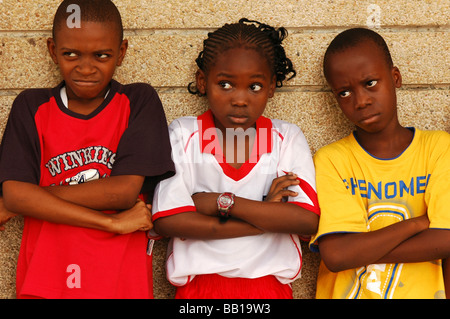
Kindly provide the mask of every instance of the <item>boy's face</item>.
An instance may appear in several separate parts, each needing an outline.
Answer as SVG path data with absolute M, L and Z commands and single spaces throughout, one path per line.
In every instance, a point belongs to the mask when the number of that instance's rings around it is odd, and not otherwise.
M 390 67 L 384 57 L 382 50 L 370 40 L 331 55 L 326 66 L 327 70 L 327 80 L 340 107 L 349 120 L 357 126 L 357 130 L 362 130 L 369 133 L 376 133 L 381 132 L 387 128 L 398 125 L 397 110 L 396 91 L 401 85 L 401 76 L 399 70 L 395 67 Z
M 197 74 L 197 86 L 200 92 L 207 95 L 209 106 L 214 116 L 216 126 L 224 132 L 226 128 L 241 128 L 245 130 L 254 126 L 257 119 L 261 116 L 265 109 L 268 99 L 273 96 L 275 90 L 276 82 L 268 63 L 259 53 L 252 49 L 234 48 L 226 51 L 218 56 L 213 66 L 208 70 L 207 74 L 200 70 Z
M 68 28 L 65 24 L 56 32 L 55 39 L 49 39 L 47 44 L 51 56 L 54 62 L 59 65 L 60 71 L 65 82 L 68 98 L 75 101 L 79 104 L 90 104 L 94 101 L 102 101 L 115 71 L 116 66 L 120 66 L 124 58 L 127 48 L 127 41 L 125 40 L 120 43 L 117 29 L 112 24 L 95 22 L 83 22 L 80 28 Z

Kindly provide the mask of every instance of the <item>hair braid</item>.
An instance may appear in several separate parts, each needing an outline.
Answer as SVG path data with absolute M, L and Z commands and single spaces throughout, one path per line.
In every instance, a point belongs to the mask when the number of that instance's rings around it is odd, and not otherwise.
M 276 87 L 282 87 L 285 80 L 289 80 L 296 76 L 296 72 L 291 61 L 286 55 L 285 50 L 282 45 L 283 40 L 287 37 L 287 30 L 282 27 L 275 29 L 274 27 L 255 21 L 244 18 L 237 23 L 231 24 L 227 24 L 213 32 L 208 33 L 208 37 L 203 41 L 203 51 L 201 51 L 196 60 L 197 67 L 206 73 L 213 66 L 218 55 L 230 49 L 241 47 L 255 50 L 263 55 L 267 60 L 271 69 L 276 77 Z M 193 94 L 199 94 L 192 81 L 188 86 L 189 92 Z

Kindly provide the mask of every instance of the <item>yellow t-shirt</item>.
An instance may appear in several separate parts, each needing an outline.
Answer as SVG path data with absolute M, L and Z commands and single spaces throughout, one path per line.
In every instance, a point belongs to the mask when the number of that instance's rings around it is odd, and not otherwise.
M 422 131 L 416 129 L 413 140 L 407 149 L 398 157 L 386 160 L 373 157 L 359 145 L 353 134 L 321 149 L 315 155 L 317 190 L 321 214 L 318 232 L 312 239 L 310 246 L 312 250 L 318 250 L 317 238 L 332 233 L 366 232 L 373 231 L 400 221 L 428 213 L 431 228 L 450 229 L 450 211 L 448 207 L 450 200 L 450 134 L 442 131 Z M 441 298 L 445 298 L 441 260 L 421 263 L 376 264 L 335 273 L 330 272 L 322 262 L 319 270 L 316 297 L 321 298 Z

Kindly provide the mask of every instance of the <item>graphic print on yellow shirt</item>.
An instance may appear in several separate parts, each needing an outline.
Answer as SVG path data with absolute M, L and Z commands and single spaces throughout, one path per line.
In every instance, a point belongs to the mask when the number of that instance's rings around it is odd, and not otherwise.
M 386 160 L 376 158 L 367 153 L 357 142 L 353 134 L 318 151 L 315 156 L 317 189 L 321 215 L 318 232 L 311 242 L 311 249 L 318 251 L 317 239 L 331 233 L 367 232 L 377 230 L 397 222 L 427 214 L 430 220 L 430 228 L 450 229 L 450 217 L 445 203 L 450 203 L 450 135 L 445 132 L 430 132 L 415 130 L 415 136 L 410 146 L 397 158 Z M 441 260 L 421 263 L 387 264 L 369 265 L 332 274 L 322 262 L 319 271 L 316 298 L 441 298 L 445 297 L 442 274 Z

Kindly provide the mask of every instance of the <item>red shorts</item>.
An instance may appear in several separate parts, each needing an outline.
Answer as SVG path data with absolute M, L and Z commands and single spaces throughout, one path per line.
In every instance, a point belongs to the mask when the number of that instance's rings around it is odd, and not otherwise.
M 273 276 L 267 276 L 255 279 L 239 278 L 228 278 L 216 274 L 196 275 L 193 280 L 184 286 L 177 288 L 175 299 L 291 299 L 293 298 L 291 285 L 287 284 L 282 284 Z

